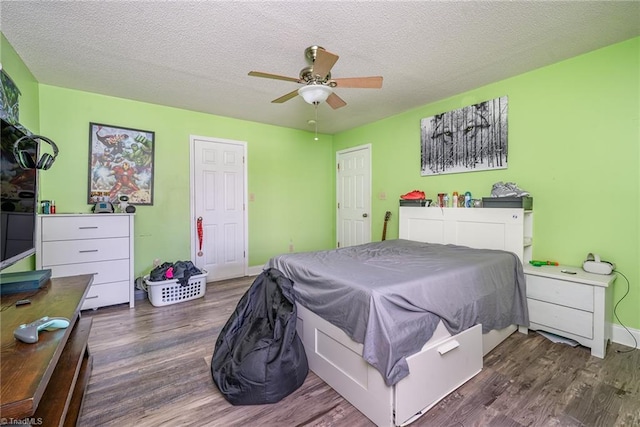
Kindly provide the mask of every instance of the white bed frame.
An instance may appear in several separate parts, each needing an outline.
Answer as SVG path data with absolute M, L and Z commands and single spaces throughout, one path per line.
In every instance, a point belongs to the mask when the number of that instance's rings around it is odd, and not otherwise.
M 481 334 L 481 325 L 477 325 L 454 336 L 450 335 L 441 322 L 434 334 L 421 351 L 407 358 L 410 374 L 394 385 L 387 387 L 381 374 L 361 357 L 363 346 L 353 341 L 341 330 L 298 303 L 298 332 L 304 343 L 310 369 L 378 426 L 402 426 L 411 423 L 449 394 L 481 371 L 482 367 L 482 357 L 516 330 L 516 325 L 486 334 Z M 521 209 L 483 209 L 399 207 L 399 238 L 434 243 L 455 244 L 479 248 L 508 250 L 517 254 L 523 262 L 530 260 L 532 217 Z

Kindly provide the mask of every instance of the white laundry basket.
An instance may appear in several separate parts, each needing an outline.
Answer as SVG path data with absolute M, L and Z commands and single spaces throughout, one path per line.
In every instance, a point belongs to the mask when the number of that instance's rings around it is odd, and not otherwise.
M 144 280 L 146 285 L 148 297 L 152 305 L 157 307 L 200 298 L 205 296 L 207 272 L 204 270 L 200 270 L 204 273 L 198 275 L 194 275 L 190 277 L 187 284 L 183 286 L 176 280 L 150 281 L 149 276 L 145 276 Z

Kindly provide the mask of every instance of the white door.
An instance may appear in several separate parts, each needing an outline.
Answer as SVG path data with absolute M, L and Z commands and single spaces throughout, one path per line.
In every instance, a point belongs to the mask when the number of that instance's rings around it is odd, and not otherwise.
M 245 276 L 247 268 L 246 249 L 247 245 L 246 185 L 246 143 L 242 142 L 191 136 L 192 166 L 191 188 L 192 212 L 192 258 L 197 267 L 208 271 L 207 281 L 212 281 Z
M 337 237 L 338 247 L 353 246 L 371 241 L 371 217 L 370 213 L 371 203 L 371 145 L 365 145 L 337 152 Z

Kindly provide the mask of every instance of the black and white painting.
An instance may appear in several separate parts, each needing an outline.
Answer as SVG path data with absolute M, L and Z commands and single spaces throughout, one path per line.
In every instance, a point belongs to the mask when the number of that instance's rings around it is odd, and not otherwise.
M 421 176 L 495 169 L 506 169 L 508 156 L 507 121 L 507 113 L 508 101 L 507 96 L 505 96 L 447 112 L 430 117 L 421 119 Z

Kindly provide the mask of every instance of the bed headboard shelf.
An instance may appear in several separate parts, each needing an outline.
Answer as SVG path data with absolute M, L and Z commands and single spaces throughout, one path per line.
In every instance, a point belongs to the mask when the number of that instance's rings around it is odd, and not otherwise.
M 533 211 L 519 208 L 448 208 L 426 207 L 399 207 L 399 238 L 432 243 L 461 245 L 474 248 L 507 250 L 516 254 L 524 264 L 532 259 L 533 229 Z

